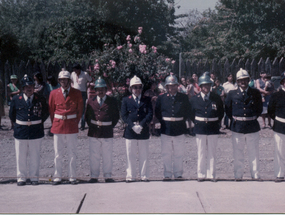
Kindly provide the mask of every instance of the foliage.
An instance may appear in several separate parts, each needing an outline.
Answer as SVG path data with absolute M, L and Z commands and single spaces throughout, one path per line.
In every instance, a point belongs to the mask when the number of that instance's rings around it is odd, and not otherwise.
M 285 35 L 284 21 L 285 16 L 284 12 L 285 6 L 285 2 L 277 0 L 273 1 L 261 0 L 254 0 L 250 1 L 242 0 L 219 0 L 215 11 L 208 10 L 197 16 L 195 20 L 189 18 L 187 29 L 189 33 L 184 36 L 181 42 L 188 51 L 188 57 L 200 59 L 211 58 L 226 58 L 230 59 L 239 58 L 265 58 L 269 57 L 272 59 L 284 56 L 285 46 Z
M 52 61 L 56 60 L 60 61 L 64 60 L 77 61 L 87 59 L 89 53 L 93 50 L 103 50 L 104 43 L 115 44 L 119 43 L 123 44 L 127 35 L 135 36 L 137 26 L 142 26 L 144 29 L 144 36 L 146 44 L 157 46 L 166 52 L 172 47 L 164 44 L 175 32 L 174 0 L 73 0 L 0 0 L 0 23 L 1 29 L 9 29 L 10 34 L 16 38 L 15 44 L 19 49 L 14 57 L 18 57 L 22 60 L 32 59 L 37 60 Z M 0 55 L 4 58 L 6 56 Z

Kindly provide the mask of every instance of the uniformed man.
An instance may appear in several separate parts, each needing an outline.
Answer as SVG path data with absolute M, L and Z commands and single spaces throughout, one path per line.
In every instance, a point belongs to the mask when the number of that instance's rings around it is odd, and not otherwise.
M 127 169 L 126 182 L 132 182 L 136 180 L 136 160 L 137 148 L 138 146 L 139 162 L 139 166 L 140 176 L 142 181 L 148 182 L 148 159 L 149 137 L 149 128 L 148 124 L 151 122 L 153 115 L 152 104 L 150 98 L 142 95 L 143 83 L 142 85 L 141 79 L 135 76 L 130 80 L 130 90 L 132 95 L 123 98 L 122 103 L 121 110 L 121 114 L 123 121 L 127 124 L 123 135 L 126 140 L 127 158 Z
M 185 135 L 187 132 L 186 121 L 190 116 L 189 112 L 190 110 L 190 104 L 187 95 L 178 92 L 178 82 L 176 76 L 171 75 L 166 78 L 165 85 L 168 93 L 163 94 L 158 96 L 155 111 L 156 116 L 161 124 L 161 148 L 162 158 L 164 165 L 164 181 L 168 181 L 172 179 L 172 175 L 174 175 L 174 178 L 178 180 L 183 180 L 182 173 L 183 175 L 183 159 L 185 148 Z M 172 165 L 172 156 L 173 158 L 173 168 Z
M 225 107 L 227 116 L 231 119 L 232 142 L 233 146 L 234 162 L 234 174 L 236 181 L 241 181 L 243 177 L 244 171 L 244 147 L 246 142 L 248 151 L 251 176 L 253 180 L 260 180 L 259 169 L 259 134 L 260 126 L 257 119 L 262 113 L 262 101 L 260 92 L 256 89 L 252 88 L 248 86 L 250 79 L 249 75 L 247 71 L 241 68 L 237 73 L 236 77 L 238 86 L 238 88 L 229 92 L 225 102 Z
M 204 75 L 199 78 L 199 87 L 201 88 L 201 92 L 195 96 L 190 99 L 191 108 L 190 117 L 194 124 L 194 132 L 196 135 L 196 140 L 198 152 L 197 170 L 198 178 L 199 182 L 209 179 L 214 182 L 216 182 L 216 148 L 220 126 L 220 123 L 223 117 L 224 113 L 223 103 L 220 96 L 210 91 L 211 90 L 212 82 L 209 75 Z
M 274 124 L 273 128 L 274 132 L 275 149 L 274 158 L 274 172 L 275 178 L 276 176 L 275 182 L 280 182 L 284 180 L 285 167 L 284 165 L 285 159 L 284 161 L 285 155 L 285 91 L 285 72 L 283 72 L 281 76 L 280 85 L 280 90 L 272 94 L 272 95 L 269 101 L 268 109 L 268 113 L 270 117 L 274 120 Z
M 112 167 L 113 137 L 113 129 L 117 123 L 119 119 L 119 112 L 117 103 L 115 98 L 106 95 L 107 89 L 106 82 L 100 78 L 95 81 L 95 90 L 97 95 L 88 99 L 86 111 L 85 116 L 86 121 L 89 127 L 88 133 L 89 139 L 89 147 L 91 178 L 88 183 L 97 183 L 100 171 L 100 153 L 102 153 L 103 168 L 103 175 L 105 179 L 105 182 L 115 182 L 112 178 Z
M 48 117 L 48 106 L 45 101 L 45 98 L 34 93 L 34 81 L 32 77 L 26 75 L 22 78 L 21 82 L 23 90 L 23 93 L 14 96 L 11 102 L 9 116 L 14 125 L 15 148 L 16 152 L 17 176 L 17 185 L 20 186 L 26 185 L 26 179 L 28 175 L 31 181 L 31 185 L 38 185 L 39 174 L 40 154 L 40 148 L 44 135 L 44 128 L 43 123 Z M 30 158 L 29 163 L 29 175 L 27 173 L 27 155 L 28 153 Z
M 57 185 L 61 183 L 62 175 L 62 162 L 64 145 L 66 144 L 69 156 L 69 180 L 71 184 L 77 184 L 76 179 L 76 148 L 77 142 L 78 124 L 80 120 L 83 109 L 83 103 L 82 96 L 80 91 L 71 87 L 70 86 L 70 73 L 67 71 L 61 71 L 58 76 L 59 84 L 60 82 L 61 87 L 55 90 L 51 91 L 49 100 L 50 114 L 52 125 L 51 131 L 54 135 L 55 165 L 55 171 L 52 185 Z

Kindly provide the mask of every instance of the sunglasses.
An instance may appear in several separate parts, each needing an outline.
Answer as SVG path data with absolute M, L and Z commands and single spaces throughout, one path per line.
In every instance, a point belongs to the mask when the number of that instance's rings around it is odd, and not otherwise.
M 136 89 L 142 89 L 142 86 L 134 86 L 131 88 Z

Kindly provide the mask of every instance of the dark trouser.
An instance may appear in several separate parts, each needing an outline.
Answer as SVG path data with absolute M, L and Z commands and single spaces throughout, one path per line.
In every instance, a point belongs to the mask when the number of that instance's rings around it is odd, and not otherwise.
M 80 92 L 82 93 L 83 105 L 83 113 L 81 119 L 81 128 L 85 128 L 85 115 L 84 117 L 86 105 L 87 96 L 87 92 Z

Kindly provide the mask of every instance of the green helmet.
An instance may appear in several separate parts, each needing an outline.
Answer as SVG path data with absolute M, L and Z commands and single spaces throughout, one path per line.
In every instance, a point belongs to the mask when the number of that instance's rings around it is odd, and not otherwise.
M 167 77 L 165 81 L 165 86 L 170 85 L 179 85 L 178 81 L 176 77 L 177 76 L 171 75 L 167 76 Z
M 213 83 L 210 78 L 210 76 L 206 75 L 202 75 L 199 79 L 199 86 L 201 86 L 203 84 L 213 84 Z
M 17 75 L 12 75 L 11 74 L 10 79 L 18 79 Z
M 95 84 L 94 88 L 98 88 L 107 87 L 106 82 L 104 80 L 104 78 L 103 80 L 100 76 L 95 82 Z

